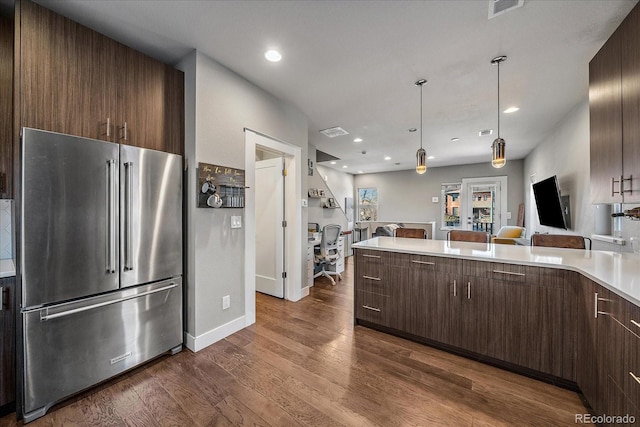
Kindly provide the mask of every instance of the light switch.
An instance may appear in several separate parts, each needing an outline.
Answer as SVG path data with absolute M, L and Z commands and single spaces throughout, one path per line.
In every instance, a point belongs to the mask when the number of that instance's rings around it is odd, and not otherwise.
M 231 228 L 234 229 L 242 228 L 242 217 L 240 216 L 231 216 Z
M 308 200 L 306 199 L 302 199 L 302 207 L 308 207 Z
M 507 220 L 511 220 L 512 218 L 512 213 L 510 212 L 506 212 L 506 218 Z
M 432 203 L 437 203 L 439 202 L 439 198 L 437 196 L 433 196 L 435 197 L 432 197 Z

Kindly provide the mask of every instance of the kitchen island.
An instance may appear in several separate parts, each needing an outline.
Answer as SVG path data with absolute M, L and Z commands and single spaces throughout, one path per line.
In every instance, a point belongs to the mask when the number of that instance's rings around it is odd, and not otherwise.
M 596 414 L 628 413 L 639 416 L 640 382 L 640 259 L 637 255 L 596 251 L 380 237 L 355 244 L 355 323 L 411 339 L 583 392 Z

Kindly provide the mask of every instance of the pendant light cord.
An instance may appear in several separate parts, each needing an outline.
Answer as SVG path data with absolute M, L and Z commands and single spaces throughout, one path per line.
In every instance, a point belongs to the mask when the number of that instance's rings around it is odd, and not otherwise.
M 498 140 L 500 137 L 500 69 L 499 71 L 500 66 L 500 62 L 498 62 L 497 65 L 497 81 L 498 79 L 497 86 L 497 94 L 498 100 L 497 104 L 498 110 Z
M 420 102 L 421 106 L 420 113 L 420 144 L 421 150 L 423 147 L 423 86 L 423 82 L 420 86 Z

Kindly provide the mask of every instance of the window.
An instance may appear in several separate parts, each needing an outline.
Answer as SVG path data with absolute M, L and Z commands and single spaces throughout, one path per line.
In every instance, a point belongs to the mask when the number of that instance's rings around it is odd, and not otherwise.
M 461 183 L 455 183 L 453 184 L 442 184 L 442 204 L 443 202 L 442 220 L 443 228 L 460 228 L 460 199 Z
M 371 221 L 378 221 L 378 188 L 358 188 L 358 222 Z

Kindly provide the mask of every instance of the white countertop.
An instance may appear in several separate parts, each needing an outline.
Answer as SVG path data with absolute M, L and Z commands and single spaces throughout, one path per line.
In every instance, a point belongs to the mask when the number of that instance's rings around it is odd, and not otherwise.
M 640 256 L 632 253 L 621 253 L 602 251 L 507 245 L 474 243 L 387 237 L 378 237 L 353 244 L 353 248 L 377 250 L 425 255 L 509 263 L 572 270 L 580 273 L 636 305 L 640 306 Z
M 4 278 L 11 277 L 15 276 L 15 267 L 13 262 L 10 258 L 5 260 L 0 260 L 0 278 Z

